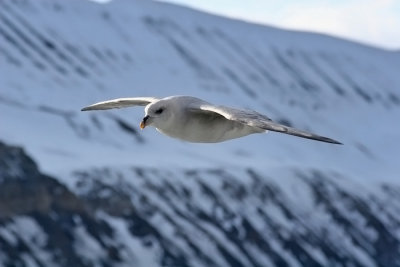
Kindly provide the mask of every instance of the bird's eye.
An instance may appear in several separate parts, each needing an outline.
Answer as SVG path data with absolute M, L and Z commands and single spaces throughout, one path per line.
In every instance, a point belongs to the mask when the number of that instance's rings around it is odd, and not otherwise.
M 155 113 L 156 114 L 161 114 L 163 112 L 163 108 L 160 108 L 156 110 Z

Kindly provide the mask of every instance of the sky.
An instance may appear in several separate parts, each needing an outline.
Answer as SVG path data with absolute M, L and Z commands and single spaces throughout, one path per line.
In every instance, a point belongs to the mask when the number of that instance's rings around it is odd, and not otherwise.
M 325 33 L 388 49 L 400 50 L 400 0 L 245 0 L 161 0 L 159 1 L 170 2 L 221 15 L 253 22 L 290 29 L 311 31 Z

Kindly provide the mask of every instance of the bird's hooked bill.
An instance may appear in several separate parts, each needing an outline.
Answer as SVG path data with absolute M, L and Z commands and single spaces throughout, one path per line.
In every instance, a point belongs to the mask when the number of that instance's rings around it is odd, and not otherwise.
M 146 127 L 146 121 L 147 121 L 149 117 L 147 114 L 142 120 L 140 123 L 140 128 L 143 129 Z

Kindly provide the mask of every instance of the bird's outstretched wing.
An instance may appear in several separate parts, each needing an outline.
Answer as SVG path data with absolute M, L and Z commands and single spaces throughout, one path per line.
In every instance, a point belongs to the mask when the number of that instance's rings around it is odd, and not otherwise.
M 132 106 L 144 106 L 148 105 L 148 104 L 159 100 L 159 99 L 152 97 L 134 97 L 132 98 L 120 98 L 96 103 L 86 107 L 82 108 L 81 111 L 98 110 L 104 110 L 118 108 L 124 108 Z
M 257 112 L 250 110 L 243 110 L 222 106 L 216 106 L 209 104 L 201 104 L 199 105 L 193 105 L 189 108 L 191 112 L 196 112 L 205 114 L 209 114 L 211 116 L 221 115 L 227 119 L 233 121 L 248 125 L 249 126 L 268 131 L 273 131 L 296 136 L 309 139 L 330 143 L 337 144 L 343 144 L 330 138 L 314 134 L 306 131 L 300 130 L 277 123 L 273 121 L 266 116 Z

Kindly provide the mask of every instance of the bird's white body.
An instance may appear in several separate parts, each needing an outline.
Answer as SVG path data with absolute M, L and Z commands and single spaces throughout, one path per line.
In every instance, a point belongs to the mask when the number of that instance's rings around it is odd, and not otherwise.
M 160 132 L 170 137 L 196 143 L 211 143 L 222 142 L 228 140 L 242 137 L 251 134 L 256 133 L 265 132 L 265 130 L 255 130 L 254 128 L 243 125 L 237 123 L 233 125 L 226 122 L 218 123 L 218 127 L 216 127 L 216 123 L 212 121 L 209 122 L 205 121 L 189 121 L 183 124 L 180 124 L 180 120 L 175 121 L 181 126 L 177 127 L 155 128 Z
M 169 119 L 153 121 L 154 127 L 160 132 L 170 137 L 196 143 L 211 143 L 222 142 L 228 140 L 245 136 L 251 134 L 265 132 L 265 130 L 254 128 L 238 122 L 227 120 L 222 116 L 211 116 L 198 113 L 193 113 L 189 116 L 187 116 L 187 108 L 192 106 L 209 105 L 211 104 L 198 98 L 184 96 L 175 96 L 164 99 L 161 103 L 171 109 L 173 114 Z M 152 107 L 150 103 L 146 108 L 146 115 Z
M 82 109 L 83 111 L 88 110 L 98 110 L 127 107 L 136 105 L 145 106 L 145 116 L 140 125 L 142 129 L 148 126 L 153 126 L 160 132 L 170 137 L 191 142 L 200 143 L 214 143 L 242 137 L 250 134 L 267 132 L 269 130 L 324 142 L 339 144 L 339 142 L 332 139 L 289 127 L 272 121 L 266 116 L 254 111 L 248 110 L 243 110 L 222 106 L 216 106 L 201 99 L 189 96 L 172 96 L 161 99 L 150 97 L 122 98 L 97 103 Z

